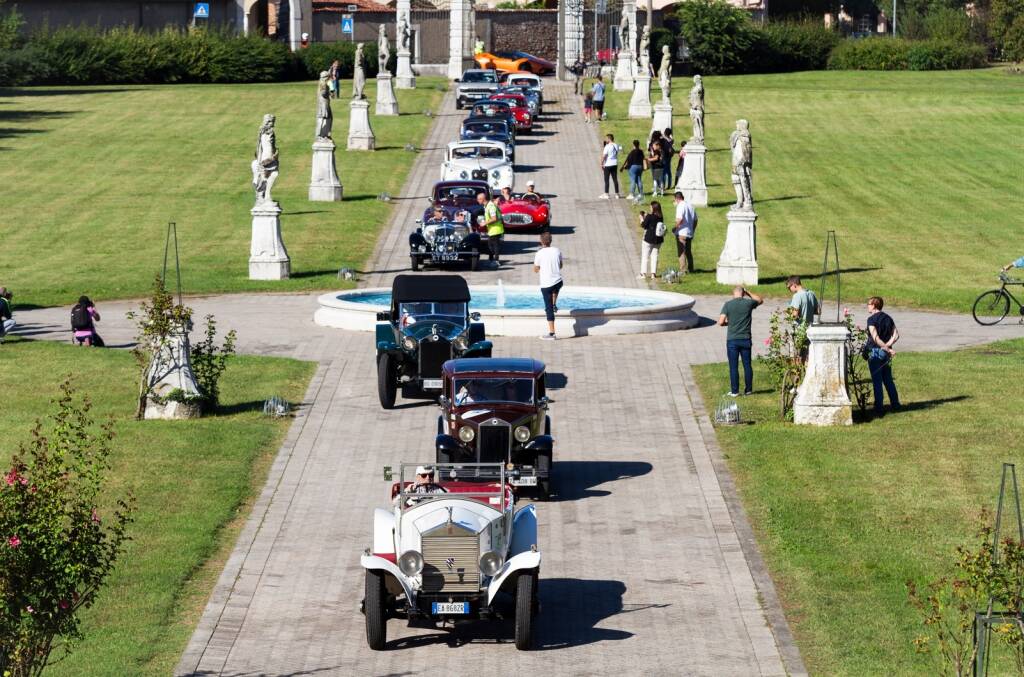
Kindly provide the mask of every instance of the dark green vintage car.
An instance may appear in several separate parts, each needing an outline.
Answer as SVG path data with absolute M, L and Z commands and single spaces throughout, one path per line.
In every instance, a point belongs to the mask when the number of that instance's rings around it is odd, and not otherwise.
M 491 357 L 492 343 L 485 339 L 485 328 L 477 313 L 469 314 L 470 293 L 466 281 L 458 275 L 437 275 L 425 276 L 397 275 L 393 282 L 390 310 L 378 314 L 376 329 L 376 352 L 379 398 L 383 409 L 393 408 L 399 387 L 406 398 L 419 397 L 435 398 L 442 390 L 442 364 L 451 359 L 461 357 Z

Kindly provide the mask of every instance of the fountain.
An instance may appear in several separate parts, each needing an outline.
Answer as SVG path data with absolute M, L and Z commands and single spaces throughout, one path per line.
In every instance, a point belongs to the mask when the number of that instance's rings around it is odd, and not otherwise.
M 643 333 L 684 329 L 696 326 L 699 318 L 693 309 L 695 302 L 692 297 L 682 294 L 644 289 L 579 286 L 565 286 L 559 295 L 556 317 L 556 333 L 560 336 L 574 336 Z M 470 310 L 480 313 L 489 335 L 508 336 L 536 336 L 545 326 L 545 314 L 542 297 L 536 286 L 504 285 L 500 279 L 496 285 L 470 287 L 471 297 Z M 319 307 L 313 318 L 318 325 L 357 331 L 374 331 L 377 313 L 390 308 L 390 288 L 369 288 L 323 294 L 318 299 Z

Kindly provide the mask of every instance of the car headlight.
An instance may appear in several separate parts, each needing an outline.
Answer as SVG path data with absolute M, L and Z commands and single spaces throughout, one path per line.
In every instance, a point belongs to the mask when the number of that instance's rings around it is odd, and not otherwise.
M 496 179 L 500 178 L 501 174 L 499 170 L 496 170 L 492 171 L 491 176 Z
M 530 439 L 531 433 L 530 429 L 526 426 L 522 425 L 516 427 L 514 431 L 514 436 L 517 441 L 521 443 L 525 443 Z
M 465 180 L 466 179 L 468 178 L 468 175 L 467 171 L 464 170 L 460 172 L 460 178 Z
M 405 576 L 414 576 L 418 574 L 423 570 L 424 562 L 422 555 L 418 551 L 410 550 L 402 554 L 397 563 L 400 570 Z
M 468 342 L 465 336 L 460 335 L 454 339 L 453 344 L 455 348 L 461 351 L 466 350 L 468 346 Z
M 459 430 L 458 435 L 460 440 L 466 443 L 472 442 L 475 437 L 475 431 L 472 427 L 468 426 L 462 426 Z
M 525 116 L 524 115 L 526 121 L 530 121 L 531 117 L 532 116 L 528 113 L 526 113 Z
M 479 561 L 479 565 L 481 572 L 488 576 L 492 577 L 500 571 L 504 562 L 502 556 L 496 552 L 492 551 L 488 551 L 481 556 Z
M 407 350 L 416 350 L 417 344 L 414 338 L 407 336 L 402 339 L 403 347 Z

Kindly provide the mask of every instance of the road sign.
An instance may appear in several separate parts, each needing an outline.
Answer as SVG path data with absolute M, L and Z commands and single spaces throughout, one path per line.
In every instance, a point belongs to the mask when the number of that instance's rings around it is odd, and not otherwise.
M 341 31 L 345 34 L 352 34 L 354 31 L 354 26 L 353 17 L 350 15 L 343 15 L 342 18 Z
M 194 18 L 209 19 L 210 12 L 209 3 L 201 2 L 196 2 L 194 10 Z

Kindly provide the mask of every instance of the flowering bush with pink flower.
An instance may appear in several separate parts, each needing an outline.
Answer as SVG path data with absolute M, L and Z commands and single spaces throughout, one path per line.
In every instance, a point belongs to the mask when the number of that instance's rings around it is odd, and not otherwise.
M 92 604 L 125 544 L 132 511 L 132 495 L 112 503 L 103 499 L 104 476 L 109 469 L 111 426 L 107 424 L 94 431 L 88 400 L 77 401 L 70 381 L 63 382 L 53 418 L 35 425 L 30 442 L 19 449 L 0 483 L 0 676 L 23 677 L 40 674 L 55 652 L 69 652 L 80 635 L 78 612 Z

